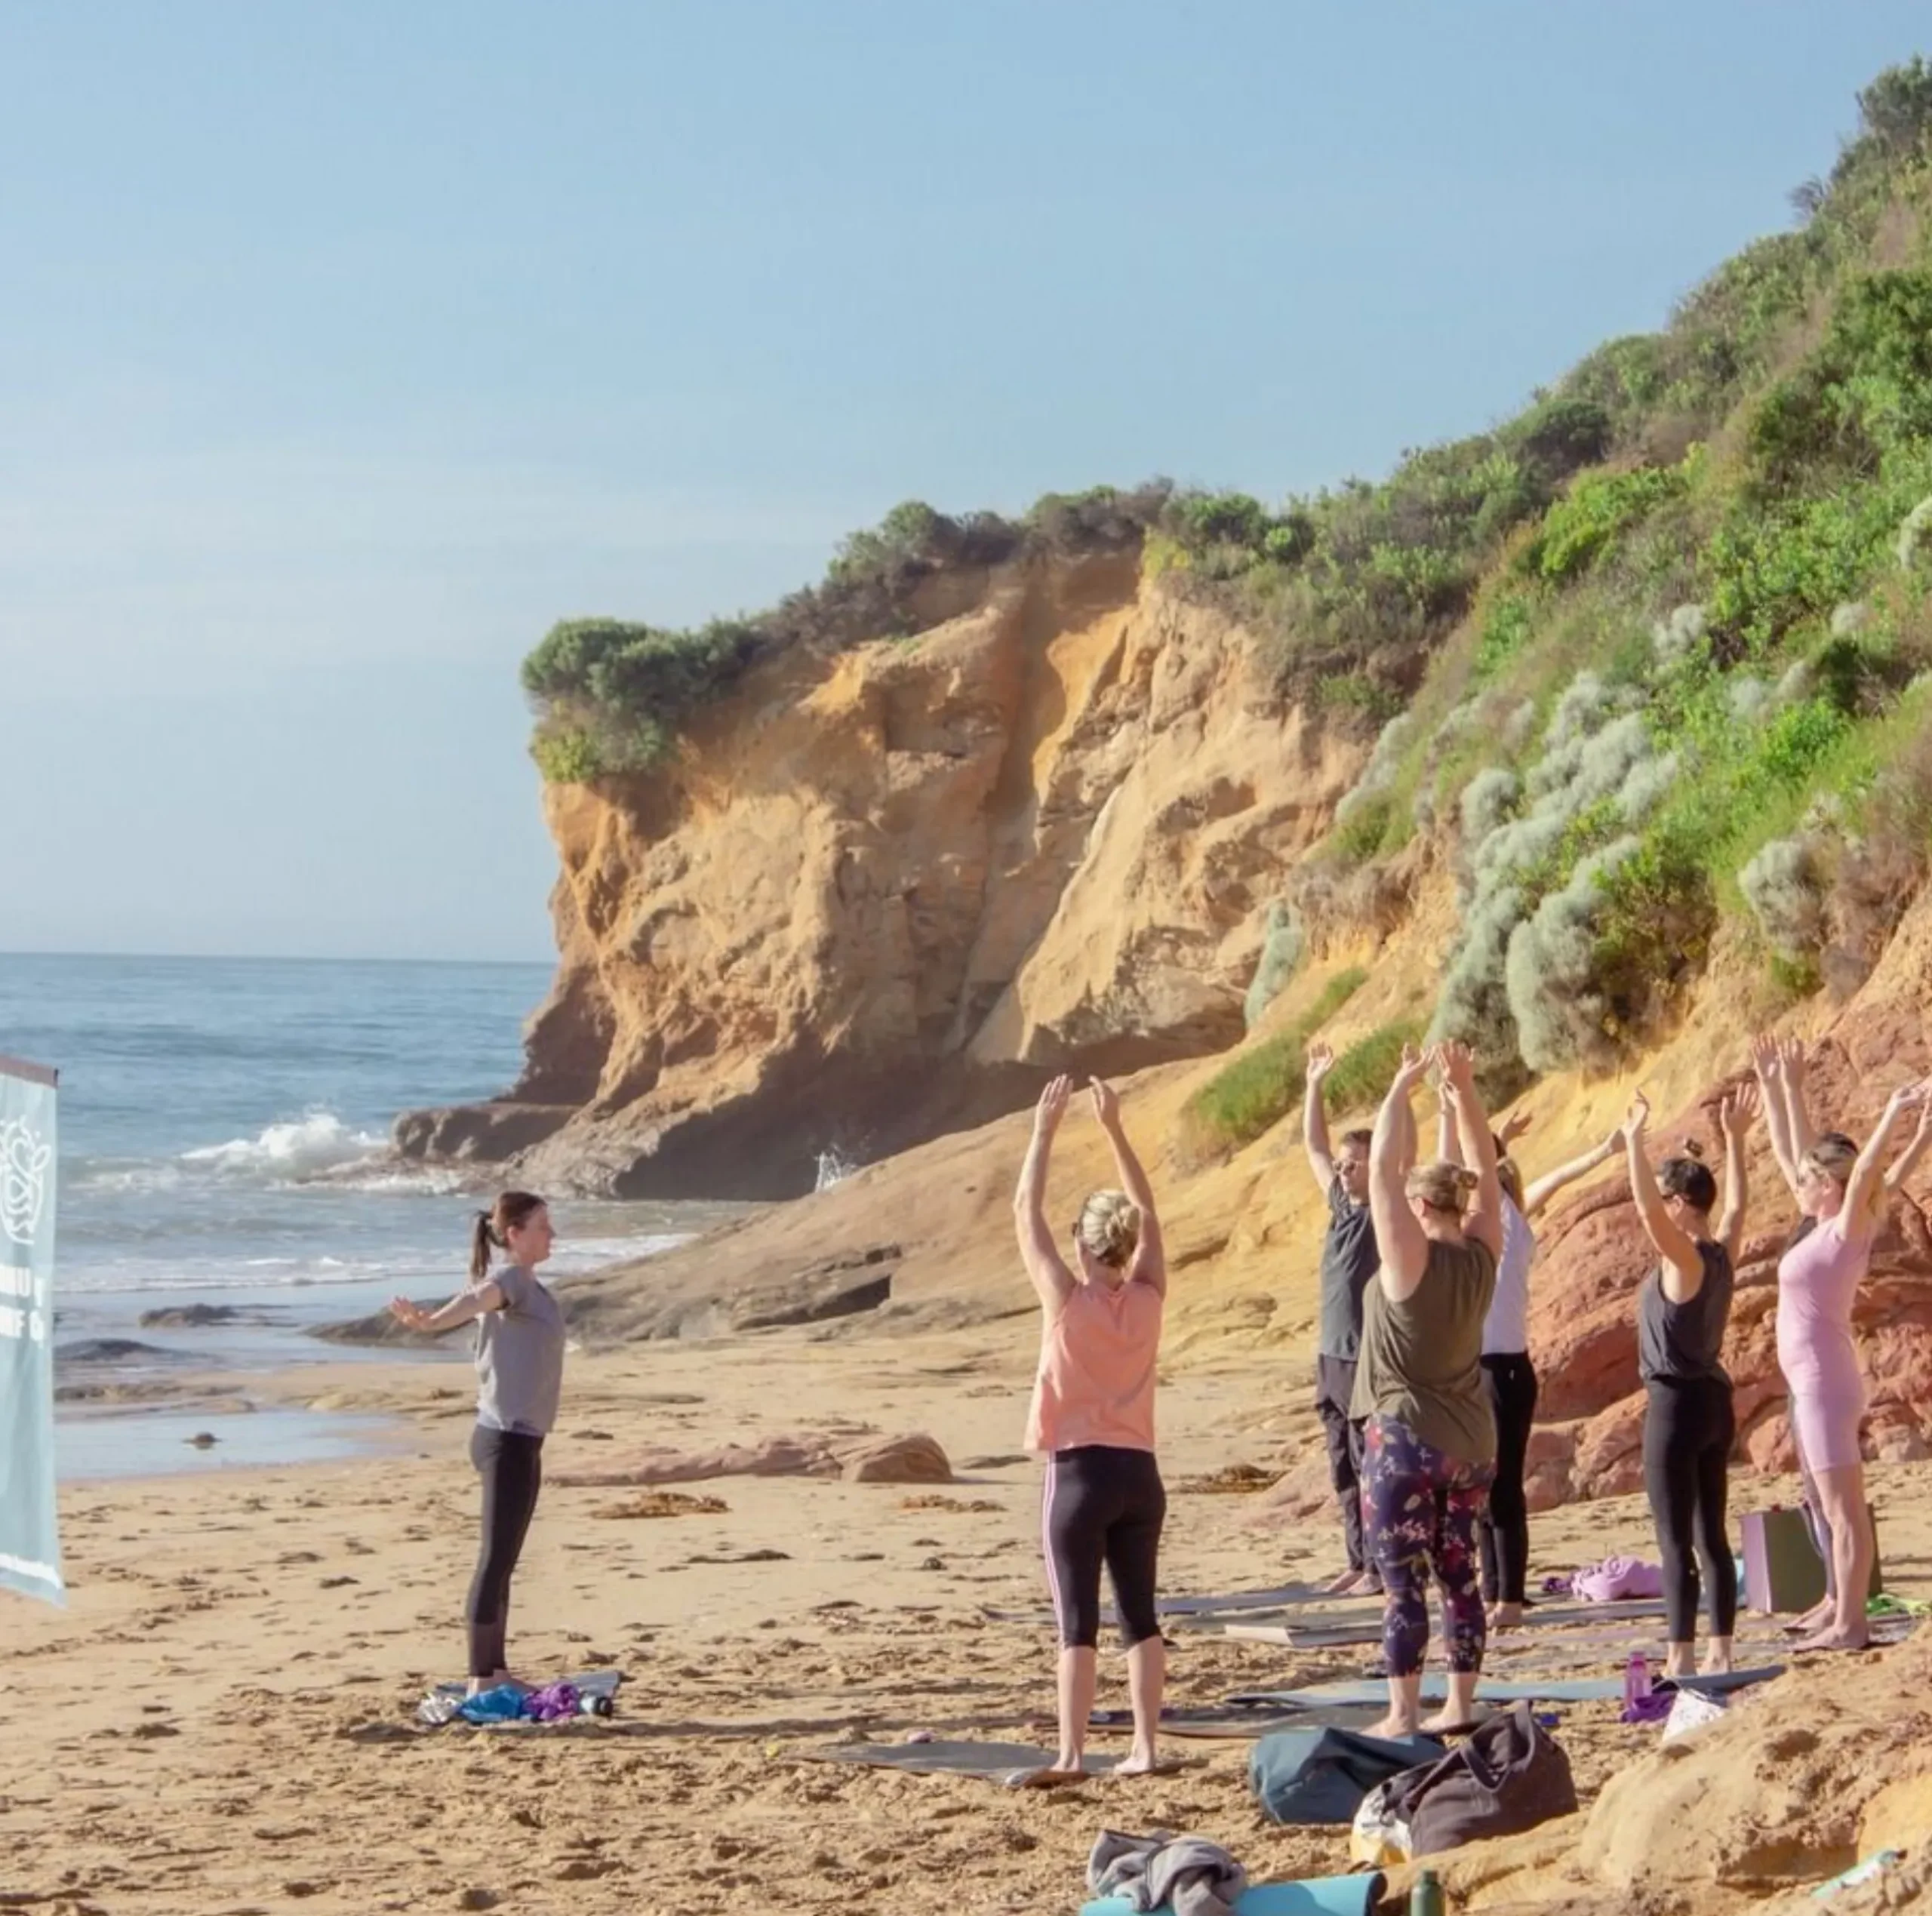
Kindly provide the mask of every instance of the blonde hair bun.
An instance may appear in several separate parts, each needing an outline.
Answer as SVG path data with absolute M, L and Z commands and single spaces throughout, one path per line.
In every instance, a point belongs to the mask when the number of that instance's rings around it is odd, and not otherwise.
M 1477 1173 L 1464 1166 L 1441 1159 L 1417 1166 L 1407 1174 L 1404 1189 L 1410 1196 L 1420 1198 L 1429 1208 L 1461 1214 L 1469 1196 L 1481 1183 Z
M 1095 1259 L 1112 1269 L 1124 1269 L 1132 1258 L 1140 1239 L 1140 1218 L 1138 1208 L 1123 1191 L 1110 1189 L 1094 1191 L 1083 1204 L 1075 1232 L 1080 1242 Z

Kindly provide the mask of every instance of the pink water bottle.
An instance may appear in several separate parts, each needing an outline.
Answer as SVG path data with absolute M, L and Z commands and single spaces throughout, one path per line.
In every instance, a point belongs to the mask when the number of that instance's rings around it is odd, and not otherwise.
M 1632 1653 L 1626 1665 L 1623 1682 L 1623 1702 L 1626 1711 L 1629 1711 L 1651 1694 L 1652 1685 L 1646 1659 L 1641 1652 Z

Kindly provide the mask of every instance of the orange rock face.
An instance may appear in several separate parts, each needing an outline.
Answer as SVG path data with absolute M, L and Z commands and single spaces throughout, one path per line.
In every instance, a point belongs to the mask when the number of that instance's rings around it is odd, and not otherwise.
M 515 1163 L 532 1184 L 680 1198 L 789 1196 L 811 1189 L 822 1150 L 869 1160 L 1027 1103 L 1047 1075 L 1066 1068 L 1115 1074 L 1220 1050 L 1238 1040 L 1265 914 L 1296 859 L 1323 834 L 1365 750 L 1275 700 L 1257 674 L 1253 641 L 1220 617 L 1143 586 L 1132 557 L 1029 566 L 986 581 L 977 604 L 919 635 L 823 656 L 795 650 L 755 671 L 728 700 L 701 714 L 661 773 L 546 794 L 564 870 L 553 901 L 561 960 L 552 998 L 531 1022 L 525 1077 L 499 1104 L 410 1115 L 398 1141 L 411 1155 Z

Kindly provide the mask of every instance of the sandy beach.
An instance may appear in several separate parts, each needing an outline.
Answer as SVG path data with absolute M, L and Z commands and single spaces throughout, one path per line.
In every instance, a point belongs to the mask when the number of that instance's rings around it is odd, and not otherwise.
M 1258 1881 L 1345 1868 L 1346 1832 L 1269 1826 L 1247 1792 L 1245 1742 L 1172 1742 L 1177 1774 L 1045 1794 L 795 1760 L 815 1744 L 901 1739 L 910 1731 L 1051 1744 L 1050 1632 L 984 1610 L 1038 1610 L 1035 1466 L 1016 1457 L 1034 1329 L 1022 1318 L 941 1336 L 823 1342 L 791 1330 L 711 1346 L 662 1345 L 573 1358 L 548 1474 L 611 1469 L 644 1447 L 691 1447 L 860 1425 L 937 1437 L 959 1477 L 945 1488 L 737 1477 L 685 1487 L 728 1507 L 665 1520 L 622 1516 L 636 1492 L 547 1485 L 515 1589 L 512 1660 L 537 1679 L 608 1663 L 625 1673 L 615 1717 L 548 1730 L 419 1730 L 412 1713 L 429 1682 L 461 1675 L 460 1604 L 472 1563 L 478 1490 L 463 1453 L 472 1408 L 465 1375 L 441 1365 L 309 1368 L 265 1387 L 391 1422 L 397 1449 L 351 1463 L 175 1475 L 69 1487 L 62 1501 L 71 1609 L 10 1602 L 0 1679 L 0 1734 L 17 1758 L 0 1800 L 0 1907 L 174 1916 L 448 1908 L 659 1913 L 770 1910 L 1048 1912 L 1078 1908 L 1086 1853 L 1100 1828 L 1191 1829 L 1228 1844 Z M 1245 1588 L 1330 1572 L 1337 1545 L 1327 1520 L 1266 1522 L 1257 1497 L 1189 1490 L 1189 1481 L 1240 1462 L 1275 1470 L 1315 1438 L 1300 1365 L 1204 1354 L 1169 1367 L 1162 1399 L 1163 1463 L 1173 1494 L 1162 1570 L 1169 1591 Z M 1301 1653 L 1194 1631 L 1175 1632 L 1170 1700 L 1212 1702 L 1237 1690 L 1360 1675 L 1371 1650 Z M 1931 1465 L 1879 1468 L 1875 1493 L 1892 1588 L 1932 1595 Z M 1535 1521 L 1535 1576 L 1651 1542 L 1641 1499 L 1565 1509 Z M 1604 1703 L 1564 1707 L 1559 1730 L 1586 1802 L 1657 1740 Z M 1833 1660 L 1776 1687 L 1826 1698 L 1854 1668 L 1874 1681 L 1909 1647 Z M 1461 1907 L 1560 1907 L 1559 1883 L 1506 1871 Z M 1740 1474 L 1736 1504 L 1760 1507 L 1793 1487 Z M 1764 1896 L 1706 1881 L 1698 1908 L 1749 1907 Z M 1101 1704 L 1124 1703 L 1119 1659 L 1105 1653 Z M 1789 1881 L 1817 1874 L 1794 1826 Z M 1527 1651 L 1498 1647 L 1497 1674 Z

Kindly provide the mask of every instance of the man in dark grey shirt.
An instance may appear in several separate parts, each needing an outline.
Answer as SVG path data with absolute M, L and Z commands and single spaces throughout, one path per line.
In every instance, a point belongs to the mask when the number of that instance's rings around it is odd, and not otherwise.
M 1317 1044 L 1307 1054 L 1303 1142 L 1310 1167 L 1329 1204 L 1330 1222 L 1323 1244 L 1319 1272 L 1320 1309 L 1316 1374 L 1316 1407 L 1323 1425 L 1334 1491 L 1341 1513 L 1349 1566 L 1331 1587 L 1341 1594 L 1379 1591 L 1381 1585 L 1364 1541 L 1360 1488 L 1363 1453 L 1363 1424 L 1349 1416 L 1362 1329 L 1364 1291 L 1378 1269 L 1379 1255 L 1367 1198 L 1370 1131 L 1359 1128 L 1343 1133 L 1338 1152 L 1331 1149 L 1321 1087 L 1335 1059 L 1329 1046 Z

